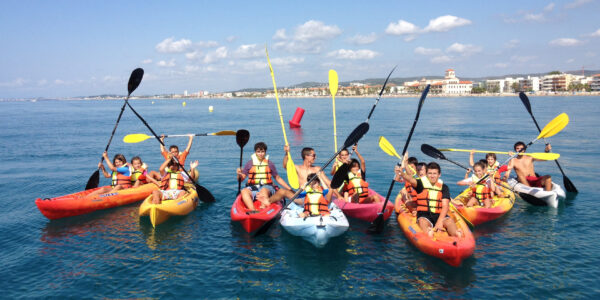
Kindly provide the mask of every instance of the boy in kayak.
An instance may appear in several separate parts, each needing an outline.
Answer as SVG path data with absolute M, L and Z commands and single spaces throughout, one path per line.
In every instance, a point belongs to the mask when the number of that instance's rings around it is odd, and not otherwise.
M 400 192 L 401 197 L 405 199 L 404 204 L 409 211 L 416 215 L 416 200 L 417 194 L 413 186 L 408 182 L 403 179 L 401 175 L 402 171 L 401 166 L 395 165 L 395 176 L 394 180 L 398 182 L 402 182 L 406 185 Z M 413 157 L 408 157 L 407 164 L 408 168 L 403 171 L 416 179 L 421 176 L 425 176 L 425 171 L 424 171 L 426 164 L 424 163 L 419 163 L 417 158 Z M 395 209 L 398 213 L 400 210 L 400 201 L 396 201 Z M 420 175 L 417 170 L 419 170 L 418 165 L 422 165 L 423 175 Z
M 159 186 L 161 190 L 153 190 L 151 204 L 160 204 L 164 200 L 175 200 L 183 197 L 188 193 L 184 189 L 185 180 L 178 163 L 168 154 L 164 163 L 160 166 L 159 170 L 162 177 Z
M 417 222 L 423 232 L 427 232 L 430 237 L 433 237 L 433 233 L 439 230 L 445 229 L 450 236 L 454 236 L 461 237 L 463 233 L 458 230 L 454 221 L 448 215 L 450 195 L 448 186 L 442 182 L 439 178 L 441 174 L 441 168 L 437 163 L 433 162 L 427 164 L 427 175 L 417 179 L 405 172 L 401 173 L 402 177 L 414 187 L 417 193 Z M 407 165 L 407 155 L 405 155 L 402 164 L 403 167 Z
M 369 196 L 368 182 L 366 182 L 366 166 L 365 161 L 358 151 L 355 144 L 352 149 L 360 160 L 360 162 L 356 159 L 352 159 L 350 162 L 350 169 L 348 173 L 348 177 L 343 186 L 344 199 L 348 202 L 361 203 L 377 203 L 381 201 L 377 195 L 373 195 Z
M 106 178 L 111 178 L 111 186 L 103 187 L 87 195 L 86 197 L 93 198 L 100 194 L 109 193 L 113 193 L 119 190 L 124 189 L 132 187 L 130 179 L 131 171 L 129 166 L 124 155 L 120 154 L 116 154 L 113 159 L 112 164 L 109 159 L 106 151 L 104 151 L 102 155 L 108 167 L 111 171 L 113 172 L 109 174 L 101 161 L 98 165 L 98 167 Z
M 543 187 L 547 191 L 552 191 L 552 181 L 550 175 L 538 176 L 535 172 L 533 162 L 539 160 L 526 155 L 518 155 L 517 157 L 510 160 L 504 180 L 508 180 L 511 170 L 514 169 L 517 175 L 517 180 L 524 185 L 532 187 Z M 526 152 L 526 144 L 520 141 L 514 144 L 514 149 L 517 153 Z M 551 145 L 547 144 L 545 148 L 545 152 L 551 151 Z M 509 151 L 509 155 L 513 156 L 513 153 Z
M 294 195 L 289 186 L 278 174 L 276 167 L 268 158 L 266 154 L 267 146 L 264 142 L 257 142 L 254 147 L 255 153 L 251 155 L 251 159 L 247 162 L 243 169 L 237 168 L 237 176 L 239 181 L 243 181 L 246 178 L 248 178 L 245 188 L 241 190 L 242 201 L 250 211 L 256 212 L 253 202 L 257 200 L 261 203 L 260 208 L 263 208 L 286 197 L 290 198 Z M 284 188 L 277 191 L 273 183 L 273 178 Z
M 323 189 L 319 179 L 314 179 L 311 183 L 305 190 L 306 195 L 304 198 L 304 211 L 298 215 L 302 218 L 310 216 L 325 216 L 330 214 L 329 205 L 331 202 L 332 193 L 328 193 L 329 189 Z M 314 173 L 310 173 L 306 179 L 308 182 L 314 177 L 318 175 Z
M 468 169 L 465 175 L 465 179 L 458 182 L 457 184 L 463 186 L 468 184 L 471 188 L 470 197 L 466 204 L 467 207 L 471 207 L 477 204 L 481 206 L 486 208 L 490 208 L 493 204 L 493 197 L 496 190 L 496 186 L 491 178 L 486 179 L 483 183 L 478 183 L 486 174 L 485 167 L 484 163 L 480 161 L 474 164 L 473 169 L 474 174 L 470 177 L 468 176 L 470 172 Z
M 161 135 L 160 139 L 163 143 L 160 144 L 161 155 L 166 159 L 170 155 L 176 157 L 179 162 L 182 166 L 185 166 L 185 162 L 190 150 L 192 146 L 194 135 L 190 133 L 188 143 L 186 149 L 181 153 L 177 145 L 173 145 L 169 146 L 169 150 L 168 152 L 164 146 L 164 135 Z M 161 176 L 159 172 L 151 171 L 149 174 L 149 176 L 156 180 L 161 180 Z M 198 180 L 198 174 L 197 170 L 193 169 L 190 171 L 191 179 L 193 181 Z
M 330 189 L 330 181 L 324 173 L 320 171 L 320 168 L 314 165 L 316 154 L 313 148 L 305 147 L 301 152 L 301 156 L 304 162 L 300 165 L 296 164 L 295 166 L 298 177 L 299 185 L 301 187 L 307 182 L 306 177 L 307 179 L 308 175 L 314 173 L 318 175 L 320 180 Z M 288 158 L 289 146 L 285 145 L 284 148 L 283 168 L 287 170 L 287 164 Z M 333 189 L 333 193 L 339 198 L 343 197 L 336 191 L 338 190 Z
M 350 155 L 348 150 L 344 148 L 340 152 L 336 158 L 332 167 L 331 173 L 329 174 L 333 176 L 339 167 L 345 163 L 349 163 L 350 161 Z

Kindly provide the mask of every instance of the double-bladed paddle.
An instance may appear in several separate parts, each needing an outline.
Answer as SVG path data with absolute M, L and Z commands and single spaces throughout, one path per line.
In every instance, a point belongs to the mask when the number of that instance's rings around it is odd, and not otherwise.
M 525 155 L 530 156 L 535 159 L 544 160 L 555 160 L 559 158 L 561 154 L 555 153 L 547 153 L 543 152 L 545 153 L 519 153 L 519 155 Z M 509 152 L 495 151 L 475 150 L 461 149 L 445 148 L 441 148 L 443 149 L 438 149 L 436 150 L 443 151 L 464 152 L 486 153 L 505 154 L 509 154 Z
M 240 169 L 242 167 L 243 149 L 244 147 L 247 143 L 249 141 L 250 135 L 249 131 L 244 129 L 241 129 L 236 132 L 236 142 L 239 146 L 240 148 L 240 156 L 239 165 Z M 240 194 L 241 186 L 241 180 L 238 179 L 238 190 L 237 194 L 239 195 Z
M 376 218 L 369 227 L 369 232 L 380 233 L 383 231 L 384 216 L 384 212 L 395 183 L 393 178 L 389 188 L 381 211 Z M 403 157 L 405 155 L 412 136 L 420 115 L 421 109 L 429 91 L 430 85 L 428 84 L 422 93 L 421 97 L 419 101 L 417 112 L 412 126 L 404 146 L 402 153 Z
M 128 83 L 128 94 L 122 107 L 108 142 L 105 149 L 105 152 L 108 151 L 110 145 L 125 108 L 128 103 L 128 99 L 132 93 L 140 84 L 144 74 L 144 70 L 142 68 L 138 68 L 133 70 L 130 76 Z M 97 169 L 90 177 L 86 185 L 86 190 L 98 187 L 99 181 L 99 170 Z M 105 158 L 101 157 L 101 164 Z
M 347 138 L 341 148 L 323 165 L 321 167 L 317 174 L 323 171 L 336 157 L 342 150 L 356 143 L 368 132 L 369 128 L 369 123 L 363 122 L 354 129 Z M 296 192 L 290 200 L 290 202 L 275 216 L 270 220 L 261 226 L 256 232 L 254 236 L 257 236 L 266 233 L 271 226 L 280 216 L 282 211 L 288 207 L 312 181 L 314 181 L 319 176 L 314 176 L 309 180 L 299 189 Z M 336 187 L 331 186 L 332 189 Z M 340 171 L 338 168 L 338 172 Z
M 559 169 L 563 176 L 563 181 L 565 188 L 567 192 L 578 193 L 578 191 L 574 185 L 564 172 L 561 166 L 558 161 L 556 159 L 556 163 Z M 526 108 L 528 112 L 532 118 L 539 132 L 540 131 L 541 132 L 540 128 L 532 112 L 531 105 L 529 100 L 527 96 L 524 92 L 519 92 L 519 96 L 522 102 Z M 547 141 L 546 144 L 548 144 Z
M 212 133 L 185 134 L 173 135 L 164 135 L 164 137 L 187 137 L 191 135 L 196 136 L 229 136 L 236 135 L 236 131 L 226 130 Z M 127 135 L 123 138 L 123 142 L 128 143 L 138 143 L 154 137 L 145 134 L 139 133 L 135 133 L 137 134 L 131 134 Z

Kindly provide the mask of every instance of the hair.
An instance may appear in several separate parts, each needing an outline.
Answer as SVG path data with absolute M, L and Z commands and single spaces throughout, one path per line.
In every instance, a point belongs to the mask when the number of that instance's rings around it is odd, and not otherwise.
M 480 161 L 479 161 L 475 163 L 473 167 L 474 168 L 478 166 L 483 170 L 485 170 L 486 166 L 485 164 Z
M 527 147 L 525 143 L 521 141 L 519 141 L 515 143 L 513 149 L 516 151 L 517 146 L 522 145 L 524 147 L 523 150 L 524 151 L 525 151 Z
M 484 166 L 487 165 L 487 160 L 485 159 L 481 159 L 477 162 L 480 163 L 484 164 Z
M 171 145 L 169 148 L 170 151 L 174 149 L 176 149 L 178 152 L 179 150 L 178 146 L 174 145 Z
M 260 150 L 264 150 L 266 153 L 267 149 L 267 145 L 263 142 L 259 142 L 254 145 L 254 151 Z
M 435 162 L 432 162 L 428 163 L 426 167 L 428 171 L 432 169 L 436 169 L 441 175 L 441 169 L 440 165 Z
M 314 151 L 314 149 L 309 147 L 306 147 L 302 149 L 301 154 L 302 159 L 304 160 L 307 155 L 312 151 Z
M 417 158 L 415 157 L 409 157 L 408 159 L 408 163 L 410 164 L 414 164 L 416 167 L 418 163 L 419 163 Z
M 486 161 L 487 159 L 487 158 L 491 157 L 495 159 L 493 160 L 497 160 L 496 154 L 494 153 L 487 153 L 485 157 L 486 157 Z
M 122 161 L 124 163 L 122 164 L 126 164 L 127 162 L 127 161 L 124 155 L 122 154 L 116 154 L 113 159 L 113 165 L 114 163 L 117 159 Z
M 307 177 L 307 182 L 308 182 L 312 180 L 314 179 L 312 178 L 317 176 L 317 173 L 310 173 Z M 319 178 L 315 179 L 318 180 L 318 179 Z
M 131 161 L 133 164 L 133 161 L 138 160 L 140 160 L 138 161 L 142 164 L 143 162 L 139 156 L 136 156 L 132 158 Z
M 172 158 L 167 165 L 167 167 L 172 168 L 172 167 L 176 167 L 179 168 L 179 165 L 174 158 Z
M 342 148 L 344 149 L 340 150 L 340 154 L 345 151 L 346 152 L 349 154 L 349 152 L 347 148 Z
M 356 158 L 355 158 L 351 159 L 351 160 L 349 164 L 350 168 L 351 168 L 355 165 L 356 165 L 360 168 L 361 168 L 361 164 L 360 163 Z
M 427 164 L 423 162 L 418 162 L 420 163 L 416 164 L 417 169 L 422 168 L 427 168 Z

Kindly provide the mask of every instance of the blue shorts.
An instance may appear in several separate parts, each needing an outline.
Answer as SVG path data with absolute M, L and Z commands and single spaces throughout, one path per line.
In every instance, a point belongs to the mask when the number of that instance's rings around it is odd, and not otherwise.
M 269 192 L 269 196 L 274 195 L 276 192 L 276 190 L 274 186 L 272 185 L 252 185 L 250 186 L 244 187 L 252 192 L 252 196 L 253 200 L 255 198 L 257 193 L 262 189 L 267 189 Z

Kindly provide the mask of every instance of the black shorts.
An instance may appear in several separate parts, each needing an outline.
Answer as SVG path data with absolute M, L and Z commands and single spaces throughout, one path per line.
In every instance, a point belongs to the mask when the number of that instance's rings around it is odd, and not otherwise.
M 417 222 L 419 218 L 426 218 L 434 227 L 437 222 L 440 214 L 438 213 L 432 213 L 428 211 L 418 211 L 417 214 Z M 446 218 L 449 218 L 449 216 L 446 216 Z

